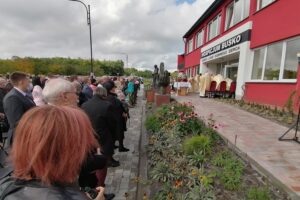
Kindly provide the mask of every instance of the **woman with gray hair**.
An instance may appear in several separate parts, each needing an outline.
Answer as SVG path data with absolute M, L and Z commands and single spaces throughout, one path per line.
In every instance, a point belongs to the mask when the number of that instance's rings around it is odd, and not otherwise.
M 75 86 L 70 82 L 64 79 L 60 78 L 56 78 L 54 79 L 50 79 L 46 84 L 42 92 L 44 99 L 48 104 L 53 105 L 61 106 L 65 105 L 69 106 L 73 106 L 77 107 L 78 99 L 78 95 Z

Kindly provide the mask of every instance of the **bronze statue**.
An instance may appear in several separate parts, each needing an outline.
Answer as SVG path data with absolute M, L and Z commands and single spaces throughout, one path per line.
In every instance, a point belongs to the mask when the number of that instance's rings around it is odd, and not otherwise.
M 153 83 L 152 84 L 154 89 L 156 89 L 158 86 L 158 80 L 159 76 L 158 69 L 157 65 L 154 65 L 154 71 L 152 75 L 153 75 Z

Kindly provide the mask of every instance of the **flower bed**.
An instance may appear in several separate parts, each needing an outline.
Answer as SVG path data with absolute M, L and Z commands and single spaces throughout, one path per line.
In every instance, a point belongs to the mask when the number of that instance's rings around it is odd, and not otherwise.
M 150 199 L 161 200 L 171 199 L 178 200 L 185 200 L 220 199 L 224 200 L 245 199 L 253 200 L 286 199 L 286 195 L 280 192 L 273 186 L 264 179 L 248 165 L 247 165 L 225 145 L 224 141 L 220 138 L 215 130 L 215 124 L 213 119 L 209 119 L 206 123 L 202 120 L 193 112 L 194 108 L 189 104 L 183 104 L 173 103 L 162 107 L 153 112 L 147 117 L 145 125 L 149 134 L 148 159 L 148 163 L 150 170 L 148 174 L 151 190 Z
M 287 101 L 287 103 L 284 108 L 280 108 L 263 105 L 258 104 L 250 102 L 246 102 L 242 100 L 228 99 L 216 99 L 216 101 L 218 101 L 229 104 L 247 111 L 265 118 L 276 122 L 282 125 L 290 127 L 289 126 L 296 120 L 296 116 L 293 112 L 293 102 L 291 106 Z

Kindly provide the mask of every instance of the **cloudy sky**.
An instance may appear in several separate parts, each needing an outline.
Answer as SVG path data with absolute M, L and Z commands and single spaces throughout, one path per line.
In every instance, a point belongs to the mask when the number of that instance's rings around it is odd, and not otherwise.
M 92 25 L 94 59 L 122 59 L 125 61 L 126 56 L 119 53 L 125 53 L 129 55 L 129 66 L 152 69 L 153 65 L 164 61 L 168 69 L 176 69 L 177 55 L 183 52 L 183 44 L 182 37 L 185 33 L 209 6 L 214 0 L 81 0 L 84 2 L 91 5 Z M 13 56 L 51 57 L 60 56 L 58 57 L 89 58 L 90 54 L 89 47 L 89 34 L 88 27 L 86 23 L 86 12 L 83 6 L 77 2 L 73 2 L 66 0 L 1 0 L 0 13 L 0 58 L 9 58 Z

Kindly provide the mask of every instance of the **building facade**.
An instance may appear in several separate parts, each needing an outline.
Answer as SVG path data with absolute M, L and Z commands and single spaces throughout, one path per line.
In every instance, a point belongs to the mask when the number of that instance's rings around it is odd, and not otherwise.
M 215 0 L 212 4 L 183 37 L 185 42 L 184 54 L 178 56 L 178 70 L 184 72 L 189 76 L 208 72 L 214 74 L 220 74 L 237 82 L 236 97 L 239 98 L 244 97 L 245 100 L 259 103 L 283 107 L 291 95 L 296 90 L 298 66 L 297 54 L 300 50 L 300 16 L 298 13 L 300 9 L 300 0 Z

